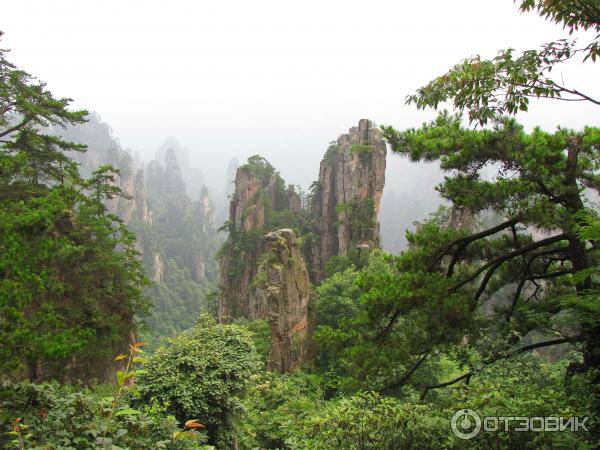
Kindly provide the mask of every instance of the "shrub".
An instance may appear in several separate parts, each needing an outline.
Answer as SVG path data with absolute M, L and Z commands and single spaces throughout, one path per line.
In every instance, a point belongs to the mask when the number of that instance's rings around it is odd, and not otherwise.
M 198 443 L 203 439 L 200 433 L 187 433 L 185 438 L 175 440 L 174 436 L 180 434 L 176 418 L 165 413 L 164 409 L 157 405 L 141 407 L 133 414 L 118 414 L 111 418 L 113 399 L 88 391 L 79 391 L 73 386 L 62 386 L 55 382 L 42 384 L 5 382 L 0 385 L 0 448 L 13 449 L 25 448 L 50 449 L 119 448 L 162 449 L 196 449 L 205 448 Z M 120 411 L 134 411 L 122 403 Z
M 336 401 L 328 402 L 328 406 L 305 421 L 305 429 L 297 438 L 297 446 L 310 449 L 342 449 L 352 450 L 407 449 L 411 448 L 428 449 L 444 448 L 448 436 L 447 420 L 430 414 L 429 407 L 422 405 L 403 403 L 391 397 L 383 397 L 376 393 L 367 392 Z
M 302 434 L 302 421 L 322 405 L 323 401 L 322 382 L 320 376 L 297 371 L 289 374 L 283 374 L 276 372 L 263 372 L 252 377 L 252 382 L 244 399 L 245 413 L 239 429 L 239 440 L 240 448 L 244 449 L 269 448 L 267 449 L 298 448 L 294 445 L 296 441 L 295 436 Z
M 207 315 L 203 315 L 195 327 L 168 341 L 155 352 L 144 367 L 146 372 L 137 380 L 142 402 L 148 402 L 154 399 L 169 406 L 167 410 L 182 422 L 192 418 L 197 419 L 206 427 L 210 442 L 223 449 L 232 444 L 236 419 L 242 409 L 238 397 L 244 393 L 248 379 L 258 368 L 258 359 L 250 331 L 236 325 L 220 325 Z
M 271 347 L 271 338 L 269 325 L 267 320 L 258 320 L 250 321 L 244 318 L 238 318 L 233 323 L 233 324 L 247 328 L 252 333 L 254 345 L 263 369 L 267 367 L 269 359 Z

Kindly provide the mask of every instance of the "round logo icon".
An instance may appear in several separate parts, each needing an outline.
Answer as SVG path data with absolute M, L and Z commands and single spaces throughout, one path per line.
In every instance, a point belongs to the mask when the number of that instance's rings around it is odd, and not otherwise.
M 475 411 L 468 409 L 463 409 L 456 412 L 451 419 L 451 428 L 454 435 L 461 439 L 467 440 L 476 436 L 481 431 L 481 419 Z

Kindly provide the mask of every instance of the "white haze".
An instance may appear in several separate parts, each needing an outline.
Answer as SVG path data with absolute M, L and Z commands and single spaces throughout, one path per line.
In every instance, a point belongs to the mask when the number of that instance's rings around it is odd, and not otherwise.
M 173 136 L 190 151 L 190 163 L 201 169 L 210 187 L 222 190 L 228 159 L 259 153 L 271 161 L 289 183 L 306 186 L 317 177 L 319 162 L 329 142 L 364 118 L 402 128 L 416 125 L 435 116 L 433 111 L 422 112 L 404 104 L 404 97 L 463 58 L 476 54 L 492 58 L 499 49 L 513 47 L 520 51 L 565 36 L 565 31 L 533 14 L 518 14 L 517 5 L 510 0 L 337 1 L 148 1 L 21 0 L 3 3 L 0 27 L 6 33 L 0 47 L 13 49 L 8 59 L 46 82 L 54 94 L 75 98 L 74 106 L 96 111 L 111 125 L 124 148 L 139 152 L 145 160 L 152 158 L 167 136 Z M 598 125 L 598 108 L 588 104 L 538 101 L 519 119 L 528 127 L 539 125 L 551 129 L 559 125 L 578 128 L 587 123 Z M 429 179 L 432 170 L 421 171 L 390 160 L 387 190 L 408 193 L 413 186 L 434 191 Z M 600 97 L 600 64 L 571 64 L 556 74 L 568 84 Z

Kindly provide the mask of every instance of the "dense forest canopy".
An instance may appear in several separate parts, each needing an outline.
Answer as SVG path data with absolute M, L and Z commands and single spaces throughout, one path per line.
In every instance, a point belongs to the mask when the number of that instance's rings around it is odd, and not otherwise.
M 221 227 L 214 217 L 222 216 L 198 169 L 189 166 L 185 151 L 172 137 L 163 143 L 154 160 L 145 163 L 121 146 L 97 115 L 70 108 L 71 99 L 54 97 L 44 84 L 7 60 L 7 50 L 0 50 L 0 444 L 2 448 L 336 449 L 481 448 L 595 448 L 599 446 L 600 372 L 600 129 L 594 122 L 580 128 L 526 129 L 514 116 L 528 112 L 530 99 L 600 104 L 584 86 L 569 86 L 555 75 L 561 64 L 571 60 L 593 68 L 600 52 L 600 3 L 596 0 L 518 0 L 516 8 L 562 26 L 565 37 L 530 51 L 503 50 L 493 59 L 471 56 L 405 98 L 419 109 L 453 105 L 419 127 L 404 129 L 363 119 L 325 149 L 317 178 L 307 190 L 286 183 L 274 165 L 258 154 L 228 168 L 229 215 Z M 394 255 L 381 249 L 378 216 L 385 178 L 388 148 L 396 157 L 437 167 L 444 177 L 434 188 L 445 203 L 405 233 L 406 247 Z M 397 208 L 425 208 L 417 202 Z

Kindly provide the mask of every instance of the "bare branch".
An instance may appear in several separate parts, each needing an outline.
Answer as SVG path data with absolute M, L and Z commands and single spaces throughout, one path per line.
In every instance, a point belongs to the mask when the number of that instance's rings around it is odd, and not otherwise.
M 569 235 L 562 233 L 527 245 L 507 254 L 501 256 L 485 264 L 464 280 L 453 286 L 448 291 L 453 292 L 474 280 L 480 275 L 487 270 L 487 272 L 475 296 L 475 301 L 479 298 L 494 272 L 505 262 L 541 247 L 545 246 L 567 239 Z
M 11 133 L 19 130 L 30 122 L 33 118 L 34 117 L 26 117 L 25 119 L 18 124 L 2 132 L 0 132 L 0 137 L 3 137 Z
M 381 392 L 393 389 L 397 387 L 403 386 L 410 378 L 413 374 L 423 363 L 427 358 L 429 354 L 429 350 L 421 356 L 410 370 L 398 381 L 381 389 L 380 392 Z
M 453 256 L 453 259 L 450 264 L 448 270 L 448 276 L 450 276 L 461 252 L 472 242 L 492 235 L 517 224 L 521 221 L 521 218 L 513 218 L 496 226 L 474 234 L 457 239 L 451 242 L 437 255 L 435 260 L 428 266 L 427 271 L 430 272 L 454 246 L 459 246 Z

